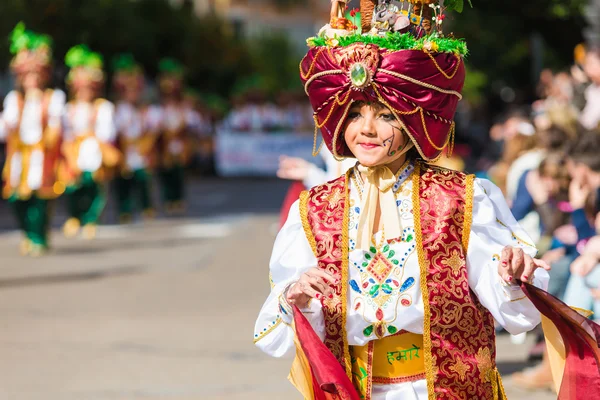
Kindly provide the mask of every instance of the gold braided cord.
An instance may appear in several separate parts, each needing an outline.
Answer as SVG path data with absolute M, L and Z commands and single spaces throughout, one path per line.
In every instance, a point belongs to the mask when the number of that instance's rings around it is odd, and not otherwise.
M 299 199 L 299 207 L 301 220 L 304 232 L 306 237 L 315 256 L 318 257 L 317 244 L 308 220 L 308 200 L 310 192 L 306 190 L 301 192 Z
M 350 175 L 354 169 L 350 169 L 345 173 L 344 186 L 344 211 L 342 225 L 342 241 L 341 245 L 342 249 L 341 282 L 341 309 L 342 321 L 341 326 L 342 330 L 343 356 L 344 354 L 345 369 L 347 376 L 352 380 L 352 369 L 348 337 L 346 326 L 347 320 L 347 306 L 349 274 L 348 268 L 349 262 L 349 212 L 350 206 L 349 183 Z
M 341 128 L 344 123 L 349 110 L 353 103 L 351 100 L 347 105 L 342 116 L 339 120 L 333 135 L 333 140 L 331 152 L 334 157 L 337 161 L 343 161 L 346 156 L 340 156 L 337 152 L 337 143 Z
M 320 124 L 319 125 L 318 120 L 315 112 L 313 115 L 315 121 L 316 127 L 320 129 L 321 128 L 328 122 L 335 108 L 335 105 L 332 105 L 326 117 L 322 123 Z M 351 92 L 349 90 L 346 97 L 341 103 L 338 97 L 336 96 L 337 100 L 336 99 L 336 103 L 340 106 L 341 106 L 345 105 L 348 101 L 350 97 Z
M 452 156 L 455 144 L 455 133 L 456 129 L 455 127 L 455 123 L 453 122 L 450 129 L 449 136 L 449 140 L 447 157 L 448 157 Z
M 305 93 L 308 95 L 308 88 L 311 83 L 315 80 L 323 76 L 341 74 L 345 74 L 344 71 L 340 70 L 327 70 L 329 71 L 324 71 L 317 73 L 310 77 L 306 82 L 304 86 Z
M 425 131 L 426 137 L 430 143 L 436 150 L 440 151 L 451 141 L 449 136 L 444 145 L 440 149 L 435 145 L 429 136 L 425 123 L 424 116 L 424 110 L 419 106 L 414 110 L 410 112 L 404 112 L 396 109 L 389 104 L 381 95 L 379 91 L 376 86 L 373 82 L 371 85 L 377 95 L 379 101 L 389 108 L 405 132 L 410 138 L 424 160 L 434 162 L 438 160 L 440 156 L 433 158 L 429 158 L 425 156 L 420 146 L 406 126 L 403 121 L 398 115 L 410 115 L 420 111 L 423 125 Z M 452 121 L 451 130 L 454 123 Z
M 315 65 L 318 57 L 322 52 L 325 48 L 323 47 L 318 50 L 313 59 L 309 68 L 309 69 L 306 73 L 306 75 L 302 70 L 302 64 L 307 56 L 308 56 L 308 54 L 302 59 L 299 65 L 300 74 L 303 80 L 305 80 L 310 76 Z
M 460 56 L 456 56 L 459 62 L 457 64 L 455 68 L 455 69 L 451 75 L 448 75 L 439 65 L 431 53 L 425 50 L 424 49 L 425 52 L 431 59 L 438 70 L 441 73 L 448 79 L 453 79 L 456 74 L 458 71 L 461 64 L 462 60 Z
M 396 95 L 396 97 L 401 98 L 405 102 L 422 109 L 424 113 L 431 117 L 435 118 L 436 120 L 438 119 L 448 124 L 452 124 L 453 121 L 449 120 L 430 112 L 423 109 L 415 103 L 409 100 L 405 97 L 400 94 L 401 95 Z M 389 91 L 391 89 L 384 87 L 381 88 L 385 91 Z M 399 113 L 401 112 L 397 110 Z M 397 91 L 400 93 L 402 92 Z
M 439 151 L 442 151 L 448 144 L 450 141 L 452 135 L 453 138 L 454 134 L 454 130 L 453 128 L 454 126 L 454 122 L 452 123 L 445 142 L 441 147 L 437 146 L 430 137 L 427 128 L 424 114 L 422 109 L 421 108 L 420 112 L 422 124 L 424 131 L 426 137 L 431 146 L 435 149 Z
M 412 201 L 413 205 L 414 225 L 416 244 L 420 273 L 420 285 L 424 310 L 423 341 L 426 376 L 428 395 L 428 400 L 435 400 L 434 379 L 434 364 L 432 354 L 431 325 L 431 315 L 429 293 L 427 282 L 427 263 L 425 257 L 425 250 L 423 247 L 421 220 L 420 183 L 421 167 L 421 163 L 416 163 L 413 173 Z
M 474 187 L 474 183 L 475 175 L 467 175 L 466 180 L 465 206 L 463 228 L 462 237 L 462 241 L 464 254 L 467 254 L 469 243 L 471 229 L 473 217 L 473 209 Z
M 457 96 L 461 101 L 462 95 L 458 91 L 450 90 L 443 89 L 437 86 L 415 79 L 409 76 L 392 71 L 384 69 L 378 69 L 379 72 L 382 72 L 395 77 L 406 80 L 415 84 L 446 94 L 451 94 Z
M 315 157 L 321 152 L 324 142 L 322 140 L 319 146 L 317 150 L 317 145 L 316 145 L 318 138 L 318 131 L 319 129 L 316 124 L 316 117 L 314 117 L 315 119 L 315 125 L 313 142 L 312 155 L 314 157 Z
M 380 102 L 390 109 L 392 113 L 400 124 L 404 131 L 409 137 L 417 149 L 419 153 L 426 161 L 432 161 L 424 155 L 424 153 L 418 143 L 413 136 L 406 126 L 403 121 L 399 116 L 399 113 L 403 113 L 401 111 L 397 110 L 393 107 L 382 97 L 374 83 L 371 83 L 372 87 L 377 95 Z
M 340 89 L 340 90 L 331 96 L 322 104 L 315 110 L 315 114 L 318 113 L 325 107 L 330 103 L 330 101 L 334 99 L 338 105 L 342 106 L 343 105 L 347 102 L 351 92 L 350 89 L 347 93 L 346 98 L 342 101 L 340 101 L 339 96 L 339 95 L 344 89 L 346 85 Z

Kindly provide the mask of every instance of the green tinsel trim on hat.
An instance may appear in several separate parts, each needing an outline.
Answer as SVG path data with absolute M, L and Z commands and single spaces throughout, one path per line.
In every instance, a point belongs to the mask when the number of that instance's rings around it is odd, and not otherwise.
M 330 39 L 323 37 L 314 37 L 307 39 L 307 44 L 311 47 L 320 47 L 324 46 L 333 47 L 345 47 L 357 43 L 374 44 L 382 48 L 396 51 L 399 50 L 421 50 L 426 49 L 431 52 L 435 52 L 452 53 L 464 56 L 468 55 L 468 50 L 465 40 L 459 39 L 440 37 L 433 35 L 417 39 L 410 33 L 388 33 L 384 36 L 362 35 L 357 33 L 346 36 L 337 37 L 334 39 Z
M 11 54 L 16 54 L 22 51 L 28 50 L 29 51 L 34 51 L 43 48 L 51 50 L 52 46 L 52 39 L 50 36 L 42 34 L 38 34 L 32 31 L 26 29 L 25 24 L 21 21 L 14 28 L 10 35 L 10 50 Z
M 132 53 L 124 53 L 123 54 L 119 54 L 114 57 L 112 61 L 112 67 L 115 72 L 128 72 L 132 73 L 134 72 L 138 72 L 142 70 L 141 66 L 136 61 Z
M 159 61 L 159 71 L 163 74 L 184 75 L 185 69 L 182 63 L 172 58 L 164 58 Z
M 98 53 L 92 51 L 85 45 L 81 44 L 73 47 L 68 51 L 65 57 L 65 64 L 70 68 L 84 67 L 86 68 L 103 69 L 103 57 Z

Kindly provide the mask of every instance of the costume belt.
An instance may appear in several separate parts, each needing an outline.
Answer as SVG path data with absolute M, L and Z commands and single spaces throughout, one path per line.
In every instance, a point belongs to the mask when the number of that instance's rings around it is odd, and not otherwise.
M 178 163 L 187 163 L 188 155 L 189 150 L 185 147 L 187 146 L 186 139 L 184 135 L 185 131 L 185 127 L 180 129 L 166 129 L 164 132 L 164 137 L 162 161 L 163 166 L 168 168 Z M 172 153 L 169 148 L 170 144 L 176 141 L 180 141 L 185 146 L 181 153 L 177 154 Z
M 76 136 L 72 141 L 63 142 L 62 149 L 63 154 L 67 160 L 67 164 L 71 172 L 60 179 L 66 185 L 73 185 L 80 172 L 77 163 L 81 146 L 85 140 L 90 139 L 96 140 L 100 149 L 102 156 L 102 166 L 110 168 L 115 167 L 121 159 L 121 153 L 110 144 L 98 140 L 93 131 L 85 134 Z M 104 173 L 101 167 L 99 170 L 94 172 L 94 178 L 103 179 Z
M 21 153 L 21 167 L 19 183 L 17 189 L 17 194 L 22 198 L 26 198 L 30 196 L 32 191 L 28 184 L 28 179 L 30 168 L 31 156 L 34 151 L 44 151 L 44 142 L 41 140 L 34 144 L 26 144 L 20 139 L 18 135 L 12 135 L 11 142 L 12 153 L 11 158 L 16 153 Z M 12 166 L 11 160 L 7 160 L 4 171 L 6 181 L 10 183 L 10 177 L 11 173 L 10 169 Z
M 371 399 L 371 388 L 373 383 L 380 384 L 391 384 L 414 381 L 425 379 L 425 365 L 423 353 L 423 335 L 411 333 L 406 331 L 401 331 L 396 334 L 372 341 L 363 346 L 350 346 L 350 350 L 352 362 L 352 372 L 353 382 L 357 390 L 362 394 L 361 398 Z

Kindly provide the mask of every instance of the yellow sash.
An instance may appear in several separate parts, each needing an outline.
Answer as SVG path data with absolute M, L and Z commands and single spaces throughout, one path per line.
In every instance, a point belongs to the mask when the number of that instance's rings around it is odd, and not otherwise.
M 372 383 L 391 384 L 425 379 L 425 366 L 423 352 L 423 335 L 402 331 L 394 335 L 372 341 L 363 346 L 350 346 L 352 365 L 352 376 L 354 385 L 362 396 L 361 398 L 370 399 Z

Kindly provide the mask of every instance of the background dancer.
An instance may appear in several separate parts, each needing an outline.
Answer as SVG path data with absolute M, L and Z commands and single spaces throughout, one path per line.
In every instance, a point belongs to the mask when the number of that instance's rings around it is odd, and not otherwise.
M 11 203 L 24 236 L 20 248 L 21 253 L 37 256 L 48 250 L 48 232 L 50 221 L 49 200 L 57 197 L 65 189 L 56 184 L 55 171 L 59 153 L 62 132 L 61 121 L 65 100 L 64 92 L 54 89 L 49 89 L 52 65 L 52 41 L 50 37 L 26 30 L 24 23 L 18 23 L 11 35 L 11 53 L 15 55 L 11 63 L 11 68 L 17 79 L 17 89 L 10 92 L 4 100 L 3 125 L 4 136 L 7 146 L 7 156 L 3 173 L 4 182 L 3 197 Z
M 93 239 L 96 235 L 97 224 L 106 203 L 105 182 L 111 177 L 112 171 L 119 161 L 120 154 L 115 147 L 114 104 L 100 97 L 104 81 L 103 60 L 101 55 L 91 51 L 86 45 L 79 45 L 70 49 L 65 58 L 65 64 L 71 68 L 67 80 L 72 98 L 67 104 L 65 114 L 65 140 L 62 147 L 63 161 L 59 176 L 65 184 L 70 218 L 64 223 L 63 230 L 66 237 L 74 237 L 83 225 L 83 234 L 86 239 Z
M 116 105 L 115 116 L 115 121 L 117 133 L 117 145 L 123 156 L 119 166 L 115 184 L 119 213 L 119 222 L 124 223 L 130 222 L 135 208 L 134 203 L 138 204 L 145 218 L 153 218 L 155 214 L 152 204 L 151 191 L 152 176 L 149 167 L 156 139 L 155 132 L 151 131 L 148 119 L 148 107 L 141 102 L 145 86 L 144 71 L 131 54 L 122 54 L 115 59 L 113 85 L 119 99 Z

